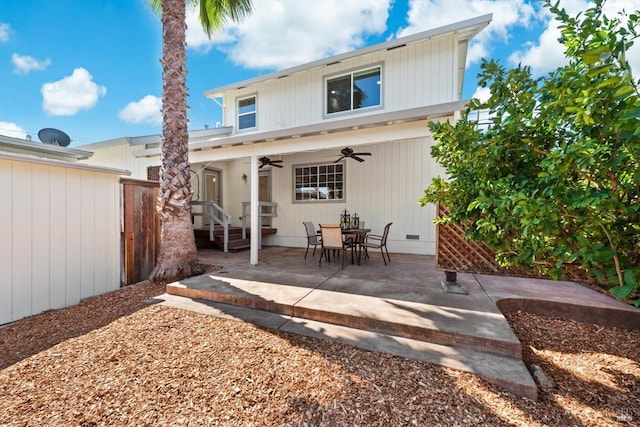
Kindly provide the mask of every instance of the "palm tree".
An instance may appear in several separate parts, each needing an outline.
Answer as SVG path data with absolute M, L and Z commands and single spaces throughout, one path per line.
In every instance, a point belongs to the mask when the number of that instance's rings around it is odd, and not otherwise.
M 161 221 L 160 247 L 156 266 L 150 276 L 150 280 L 156 282 L 167 282 L 203 273 L 203 267 L 197 262 L 197 253 L 191 219 L 191 194 L 188 152 L 186 64 L 186 5 L 199 4 L 199 16 L 201 24 L 209 37 L 230 19 L 236 22 L 251 12 L 252 0 L 148 0 L 153 9 L 161 14 L 163 36 L 162 65 L 163 87 L 162 110 L 163 117 L 162 134 L 162 163 L 160 181 L 160 189 L 157 207 Z

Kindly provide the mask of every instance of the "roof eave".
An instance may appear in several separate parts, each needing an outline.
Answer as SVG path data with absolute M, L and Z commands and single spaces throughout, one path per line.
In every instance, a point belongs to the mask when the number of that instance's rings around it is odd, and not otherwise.
M 71 162 L 59 159 L 45 158 L 31 154 L 8 152 L 4 152 L 0 151 L 0 159 L 12 161 L 26 162 L 34 164 L 39 164 L 47 166 L 57 166 L 72 169 L 97 172 L 105 173 L 114 175 L 125 176 L 131 175 L 131 171 L 120 169 L 87 164 L 80 162 Z
M 39 155 L 44 154 L 72 160 L 84 160 L 93 156 L 92 152 L 71 148 L 41 143 L 37 143 L 27 140 L 12 137 L 2 136 L 0 139 L 0 151 L 3 147 L 12 151 L 34 153 Z
M 197 151 L 215 148 L 228 147 L 295 138 L 299 138 L 321 134 L 342 132 L 362 128 L 369 128 L 419 120 L 429 120 L 451 115 L 465 109 L 468 99 L 440 104 L 398 111 L 367 115 L 315 124 L 270 131 L 241 134 L 189 144 L 189 151 Z M 152 157 L 161 155 L 161 148 L 152 148 L 132 153 L 136 157 Z

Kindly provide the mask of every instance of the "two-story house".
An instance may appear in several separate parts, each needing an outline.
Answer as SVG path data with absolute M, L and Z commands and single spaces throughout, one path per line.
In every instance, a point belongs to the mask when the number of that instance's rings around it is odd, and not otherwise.
M 238 225 L 244 203 L 258 199 L 277 203 L 277 217 L 271 218 L 271 225 L 279 231 L 265 238 L 264 245 L 306 247 L 306 235 L 302 222 L 338 223 L 343 209 L 356 214 L 374 232 L 381 232 L 386 223 L 393 222 L 388 242 L 389 252 L 434 254 L 436 246 L 435 207 L 420 207 L 418 201 L 432 178 L 444 172 L 430 156 L 432 141 L 427 125 L 429 120 L 454 120 L 466 103 L 461 97 L 467 50 L 471 39 L 490 23 L 492 15 L 486 15 L 294 67 L 210 90 L 204 94 L 223 109 L 223 122 L 221 127 L 190 132 L 189 144 L 194 200 L 216 200 Z M 131 170 L 133 177 L 146 178 L 148 168 L 160 165 L 159 135 L 111 140 L 81 147 L 95 153 L 88 162 Z

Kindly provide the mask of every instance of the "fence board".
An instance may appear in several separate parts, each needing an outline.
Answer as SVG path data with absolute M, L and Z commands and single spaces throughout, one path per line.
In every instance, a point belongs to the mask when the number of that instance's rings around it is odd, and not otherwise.
M 160 186 L 157 182 L 128 179 L 120 179 L 123 186 L 123 207 L 124 211 L 123 220 L 123 264 L 125 285 L 133 284 L 147 279 L 155 266 L 160 240 L 160 220 L 156 210 L 156 202 Z

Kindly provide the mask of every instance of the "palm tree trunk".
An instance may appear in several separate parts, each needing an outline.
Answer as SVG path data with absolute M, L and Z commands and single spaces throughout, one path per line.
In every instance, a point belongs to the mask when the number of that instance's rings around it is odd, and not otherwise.
M 160 190 L 157 207 L 161 220 L 160 247 L 156 266 L 150 276 L 150 280 L 156 282 L 168 282 L 203 273 L 203 267 L 197 263 L 197 253 L 191 219 L 191 192 L 188 153 L 186 63 L 186 44 L 185 40 L 186 24 L 186 15 L 185 0 L 162 0 L 163 56 L 161 61 L 163 77 L 163 100 L 162 104 L 163 122 L 162 149 L 162 163 L 160 181 Z

